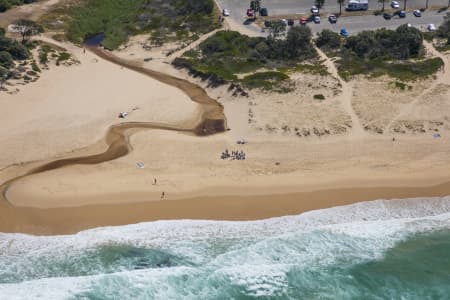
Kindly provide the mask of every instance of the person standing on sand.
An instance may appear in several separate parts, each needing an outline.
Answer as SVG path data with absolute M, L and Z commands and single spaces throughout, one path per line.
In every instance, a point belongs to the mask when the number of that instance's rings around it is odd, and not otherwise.
M 156 185 L 157 183 L 157 179 L 155 178 L 154 177 L 153 185 Z
M 165 194 L 165 192 L 162 192 L 161 196 L 161 200 L 164 200 Z

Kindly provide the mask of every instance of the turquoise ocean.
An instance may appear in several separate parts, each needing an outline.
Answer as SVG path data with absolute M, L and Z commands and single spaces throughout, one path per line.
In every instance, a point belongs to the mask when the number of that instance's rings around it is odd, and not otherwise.
M 175 221 L 160 221 L 113 227 L 104 227 L 83 231 L 73 235 L 46 236 L 0 233 L 0 299 L 220 299 L 450 299 L 450 197 L 436 198 L 406 199 L 390 201 L 380 200 L 309 212 L 302 214 L 258 221 L 240 222 L 181 220 Z

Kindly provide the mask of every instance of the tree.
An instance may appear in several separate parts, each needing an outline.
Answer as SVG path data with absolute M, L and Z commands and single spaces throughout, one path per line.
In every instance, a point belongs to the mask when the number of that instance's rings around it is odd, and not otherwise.
M 293 59 L 298 58 L 303 55 L 310 53 L 311 47 L 310 43 L 312 34 L 310 28 L 307 26 L 297 26 L 291 28 L 288 32 L 285 44 L 285 48 L 287 55 L 288 59 Z
M 259 0 L 252 0 L 250 3 L 250 7 L 254 12 L 255 17 L 258 12 L 259 14 L 259 12 L 261 8 L 261 1 Z
M 404 5 L 403 10 L 406 10 L 406 4 L 407 0 L 404 0 Z
M 339 48 L 339 47 L 341 43 L 341 39 L 338 33 L 332 31 L 327 29 L 322 30 L 324 31 L 317 33 L 318 36 L 315 43 L 316 43 L 317 47 L 322 48 L 335 49 Z
M 8 69 L 14 66 L 13 58 L 9 52 L 4 51 L 0 51 L 0 66 L 5 68 Z
M 15 27 L 15 31 L 16 29 L 22 36 L 22 43 L 26 43 L 26 38 L 43 32 L 44 31 L 42 26 L 31 20 L 23 19 L 19 19 L 13 23 Z
M 269 31 L 269 35 L 273 38 L 276 39 L 286 31 L 286 24 L 279 20 L 277 21 L 272 21 L 271 24 Z
M 382 3 L 382 7 L 381 11 L 384 12 L 385 8 L 385 4 L 386 0 L 378 0 L 378 2 Z
M 428 9 L 429 0 L 426 0 L 426 7 L 424 8 Z
M 343 14 L 342 13 L 342 6 L 345 2 L 345 0 L 337 0 L 337 2 L 339 5 L 340 10 L 339 11 L 339 15 Z
M 3 88 L 3 86 L 6 81 L 8 77 L 9 73 L 8 69 L 4 68 L 5 67 L 0 66 L 0 92 Z
M 324 6 L 325 0 L 315 0 L 315 3 L 318 8 L 322 8 Z

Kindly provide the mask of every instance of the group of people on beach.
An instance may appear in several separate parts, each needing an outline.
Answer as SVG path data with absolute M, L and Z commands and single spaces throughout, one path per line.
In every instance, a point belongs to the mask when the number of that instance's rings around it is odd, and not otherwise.
M 231 155 L 230 153 L 227 148 L 223 153 L 222 151 L 221 159 L 227 159 L 231 158 L 231 160 L 245 160 L 246 156 L 245 152 L 242 150 L 231 151 Z

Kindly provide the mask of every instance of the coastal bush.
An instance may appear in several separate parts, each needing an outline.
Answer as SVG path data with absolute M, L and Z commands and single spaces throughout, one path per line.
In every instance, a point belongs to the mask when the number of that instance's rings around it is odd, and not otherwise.
M 401 59 L 403 60 L 419 56 L 423 47 L 423 34 L 417 29 L 413 27 L 410 27 L 405 24 L 400 26 L 395 30 L 389 30 L 384 28 L 373 31 L 363 31 L 356 35 L 348 37 L 344 45 L 345 48 L 350 50 L 360 58 L 367 58 L 369 59 L 382 57 L 386 59 Z
M 317 34 L 317 38 L 315 41 L 316 46 L 324 50 L 334 50 L 338 49 L 341 45 L 341 38 L 338 33 L 332 31 L 327 29 L 324 29 L 324 30 L 320 32 Z
M 197 50 L 191 50 L 185 53 L 182 58 L 178 59 L 174 62 L 175 65 L 189 69 L 192 73 L 199 74 L 203 74 L 207 77 L 214 75 L 216 78 L 228 81 L 238 81 L 237 73 L 252 73 L 262 68 L 273 69 L 287 69 L 292 68 L 298 63 L 306 60 L 315 58 L 317 54 L 311 46 L 311 32 L 308 27 L 296 27 L 295 29 L 291 29 L 287 36 L 286 40 L 279 40 L 272 37 L 250 37 L 234 31 L 220 31 L 210 37 L 201 43 Z M 253 79 L 259 77 L 248 77 L 245 84 L 249 87 L 254 86 Z
M 194 34 L 206 33 L 218 27 L 214 11 L 214 0 L 107 0 L 82 0 L 79 5 L 70 8 L 68 14 L 71 20 L 66 29 L 66 36 L 70 41 L 81 44 L 87 36 L 99 33 L 104 33 L 105 37 L 103 44 L 106 48 L 114 49 L 126 41 L 129 36 L 134 34 L 148 32 L 152 32 L 152 40 L 159 45 L 170 39 L 178 40 L 188 39 Z
M 8 52 L 4 51 L 0 51 L 0 66 L 7 69 L 8 69 L 15 65 L 14 64 L 12 55 Z
M 0 0 L 0 13 L 5 11 L 13 7 L 13 6 L 27 4 L 34 2 L 36 0 Z
M 387 75 L 398 79 L 402 81 L 410 81 L 429 76 L 438 71 L 442 66 L 443 62 L 440 58 L 423 59 L 423 44 L 424 36 L 418 29 L 405 25 L 399 26 L 396 30 L 380 29 L 373 31 L 364 31 L 354 36 L 348 37 L 345 42 L 340 48 L 338 54 L 339 58 L 336 62 L 340 76 L 346 80 L 350 79 L 353 75 L 363 74 L 373 76 Z
M 436 33 L 438 37 L 443 38 L 441 39 L 446 39 L 446 43 L 449 44 L 450 44 L 450 13 L 447 13 L 442 23 L 438 28 Z
M 29 56 L 29 50 L 22 44 L 13 39 L 8 38 L 0 34 L 0 66 L 2 69 L 2 75 L 0 77 L 4 78 L 5 74 L 9 75 L 11 74 L 11 70 L 15 65 L 15 61 L 26 60 Z

